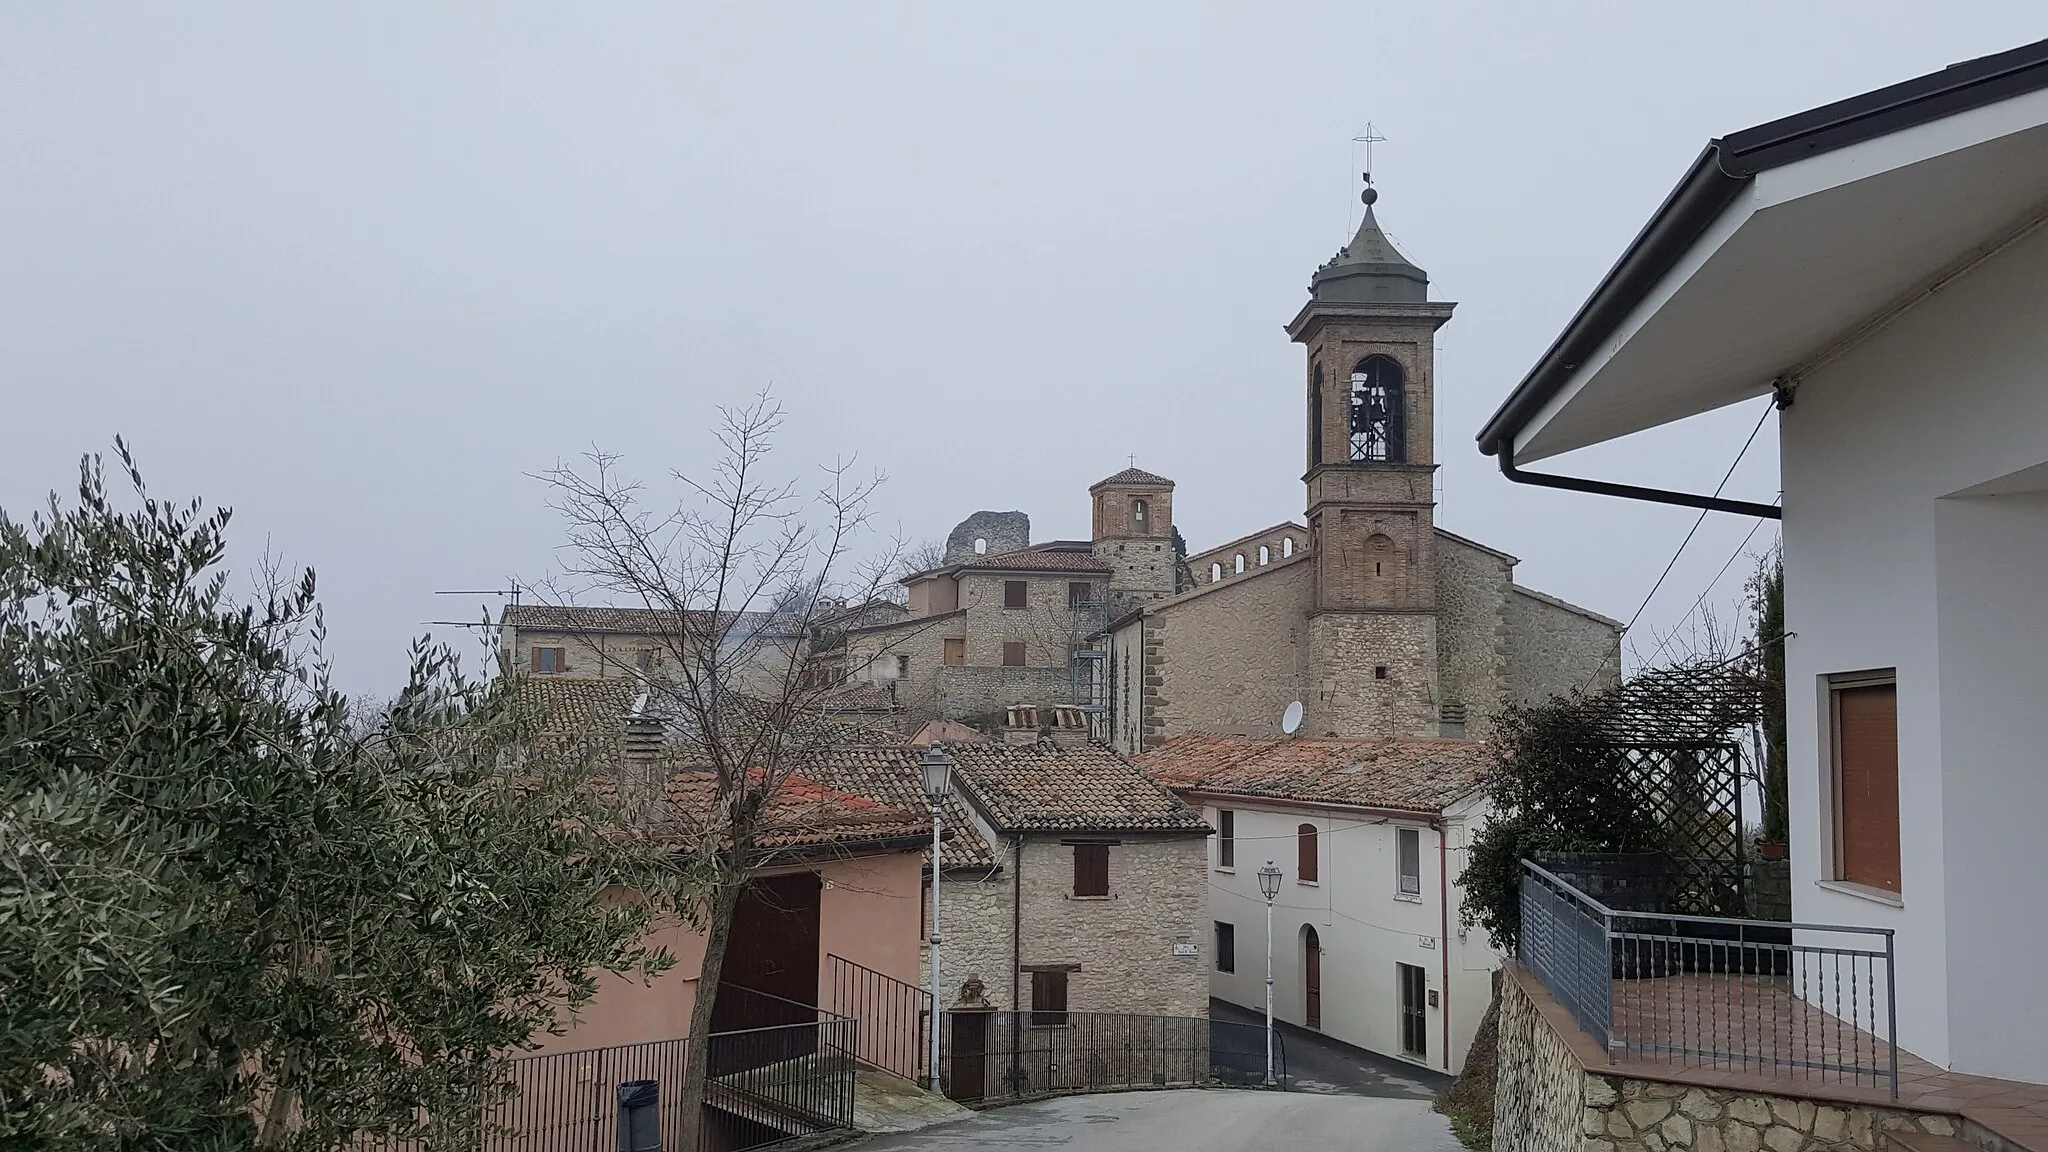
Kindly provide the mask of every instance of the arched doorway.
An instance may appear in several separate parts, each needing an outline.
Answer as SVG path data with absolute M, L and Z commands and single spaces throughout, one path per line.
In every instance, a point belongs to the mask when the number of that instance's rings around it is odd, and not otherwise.
M 1305 1024 L 1308 1028 L 1320 1030 L 1322 1013 L 1321 992 L 1321 952 L 1318 934 L 1312 926 L 1305 926 L 1303 939 L 1305 1003 Z

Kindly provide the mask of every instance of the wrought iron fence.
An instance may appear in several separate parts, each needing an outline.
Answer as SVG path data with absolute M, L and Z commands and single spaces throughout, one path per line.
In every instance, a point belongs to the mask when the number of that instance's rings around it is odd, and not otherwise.
M 738 1152 L 801 1136 L 852 1127 L 855 1021 L 830 1017 L 811 1022 L 711 1034 L 704 1119 L 699 1132 L 699 1152 Z M 674 1040 L 523 1057 L 508 1062 L 511 1095 L 487 1111 L 488 1134 L 471 1146 L 477 1152 L 608 1152 L 619 1147 L 620 1086 L 641 1080 L 656 1083 L 658 1128 L 663 1149 L 684 1149 L 683 1103 L 687 1040 Z M 391 1139 L 364 1145 L 385 1152 L 439 1152 L 449 1146 L 444 1140 Z
M 1773 922 L 1610 909 L 1534 863 L 1523 861 L 1519 959 L 1608 1051 L 1642 1059 L 1760 1074 L 1886 1087 L 1897 1096 L 1895 947 L 1892 930 L 1850 926 Z
M 1263 1026 L 1190 1017 L 1064 1012 L 1062 1024 L 1034 1024 L 1032 1012 L 953 1011 L 941 1013 L 941 1085 L 947 1096 L 966 1102 L 1128 1088 L 1222 1085 L 1257 1086 L 1265 1081 L 1266 1035 Z M 1277 1032 L 1273 1035 L 1275 1076 L 1280 1088 L 1287 1085 L 1284 1042 Z
M 928 1048 L 930 992 L 834 954 L 827 954 L 829 1001 L 832 1012 L 858 1022 L 856 1055 L 862 1063 L 914 1081 L 923 1075 Z

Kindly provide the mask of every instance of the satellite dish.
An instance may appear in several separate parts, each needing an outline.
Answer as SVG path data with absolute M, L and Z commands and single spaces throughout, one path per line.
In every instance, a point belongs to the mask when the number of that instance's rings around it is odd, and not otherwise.
M 1282 727 L 1284 733 L 1291 736 L 1297 732 L 1301 725 L 1304 717 L 1304 711 L 1302 703 L 1297 700 L 1290 703 L 1283 712 Z

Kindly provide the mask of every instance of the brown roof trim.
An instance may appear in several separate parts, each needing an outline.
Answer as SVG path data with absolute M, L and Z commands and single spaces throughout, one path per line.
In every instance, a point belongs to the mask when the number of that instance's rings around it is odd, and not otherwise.
M 1356 804 L 1325 800 L 1303 800 L 1260 793 L 1221 791 L 1205 788 L 1162 785 L 1184 798 L 1211 803 L 1226 802 L 1233 804 L 1258 803 L 1279 807 L 1306 808 L 1372 814 L 1404 819 L 1419 817 L 1440 818 L 1449 805 L 1437 808 L 1409 808 Z M 1455 798 L 1461 801 L 1480 789 L 1476 788 Z

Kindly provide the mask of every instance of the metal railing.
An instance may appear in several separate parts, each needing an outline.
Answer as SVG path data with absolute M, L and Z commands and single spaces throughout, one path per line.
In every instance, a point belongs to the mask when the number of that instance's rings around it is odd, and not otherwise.
M 698 1149 L 732 1152 L 852 1126 L 855 1021 L 831 1017 L 810 1022 L 712 1034 L 709 1040 L 709 1077 Z M 658 1084 L 658 1128 L 664 1149 L 684 1148 L 683 1104 L 687 1039 L 673 1040 L 522 1057 L 507 1062 L 511 1094 L 486 1111 L 487 1135 L 469 1146 L 476 1152 L 586 1152 L 619 1148 L 620 1085 L 649 1080 Z M 445 1139 L 375 1139 L 362 1146 L 382 1152 L 434 1152 L 451 1147 Z
M 1519 960 L 1614 1058 L 1618 1052 L 1649 1061 L 1885 1087 L 1897 1097 L 1895 943 L 1892 929 L 1761 921 L 1610 909 L 1537 864 L 1524 860 L 1521 886 Z
M 1267 1038 L 1263 1026 L 1190 1017 L 1064 1012 L 1060 1024 L 1033 1024 L 1033 1012 L 948 1011 L 941 1014 L 941 1083 L 946 1096 L 965 1102 L 1130 1088 L 1263 1084 Z M 1287 1085 L 1284 1040 L 1274 1033 L 1275 1074 L 1281 1088 Z
M 923 1074 L 927 1050 L 925 1027 L 929 1024 L 930 992 L 834 954 L 827 954 L 829 1001 L 832 1012 L 858 1022 L 856 1055 L 862 1063 L 914 1081 Z

